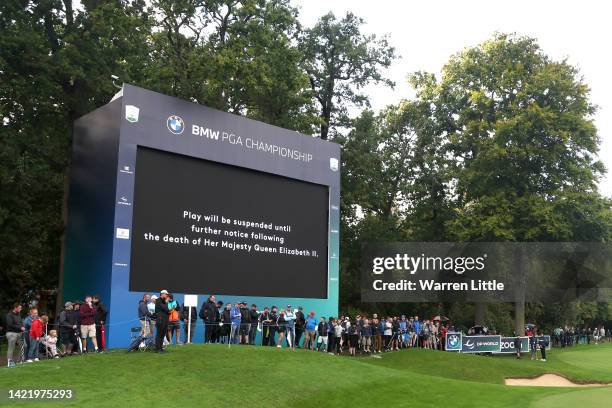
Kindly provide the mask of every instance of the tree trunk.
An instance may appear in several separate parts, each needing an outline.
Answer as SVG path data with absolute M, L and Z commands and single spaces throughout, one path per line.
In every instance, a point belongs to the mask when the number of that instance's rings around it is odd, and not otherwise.
M 68 216 L 68 202 L 70 178 L 69 176 L 70 170 L 70 165 L 68 165 L 65 171 L 64 178 L 64 192 L 62 201 L 61 224 L 62 231 L 60 240 L 61 248 L 59 268 L 59 274 L 55 312 L 55 316 L 57 320 L 63 308 L 63 298 L 64 276 L 65 252 L 66 233 Z M 70 150 L 69 154 L 73 153 Z
M 68 147 L 66 168 L 64 172 L 64 183 L 61 214 L 61 232 L 60 239 L 61 249 L 59 267 L 59 273 L 55 312 L 56 319 L 58 319 L 60 313 L 64 307 L 63 302 L 64 290 L 64 270 L 65 262 L 66 240 L 66 235 L 68 219 L 68 204 L 70 181 L 72 154 L 74 135 L 74 123 L 79 116 L 79 114 L 73 109 L 71 109 L 68 116 L 70 131 Z
M 515 331 L 517 336 L 524 336 L 525 332 L 525 302 L 523 301 L 521 302 L 515 302 L 514 306 L 515 314 Z
M 486 315 L 486 303 L 476 303 L 475 306 L 475 315 L 474 322 L 475 320 L 475 325 L 479 325 L 483 326 L 485 325 Z
M 322 125 L 321 123 L 321 134 L 320 138 L 323 140 L 327 140 L 328 139 L 328 135 L 329 127 L 327 123 L 323 123 Z

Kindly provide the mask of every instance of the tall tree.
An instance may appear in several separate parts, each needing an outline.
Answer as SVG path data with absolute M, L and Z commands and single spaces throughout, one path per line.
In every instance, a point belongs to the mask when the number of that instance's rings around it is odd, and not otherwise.
M 294 44 L 298 30 L 296 10 L 285 0 L 184 0 L 178 1 L 156 0 L 153 4 L 161 22 L 161 30 L 152 34 L 153 60 L 147 72 L 147 79 L 144 85 L 162 92 L 226 111 L 251 117 L 272 124 L 305 132 L 312 133 L 316 117 L 307 76 L 301 67 L 301 53 Z
M 117 74 L 128 80 L 137 78 L 139 63 L 147 56 L 146 38 L 149 21 L 143 2 L 135 1 L 129 4 L 115 1 L 82 2 L 79 8 L 75 8 L 70 0 L 37 2 L 9 0 L 0 4 L 0 113 L 2 117 L 0 148 L 0 283 L 2 303 L 22 299 L 25 294 L 39 288 L 53 289 L 57 286 L 61 237 L 63 233 L 62 204 L 65 198 L 70 151 L 72 122 L 81 115 L 108 101 L 116 90 L 111 83 L 110 74 Z
M 367 97 L 359 92 L 365 85 L 381 83 L 393 87 L 392 81 L 384 78 L 381 69 L 388 68 L 395 57 L 395 49 L 389 45 L 386 37 L 377 39 L 375 35 L 363 35 L 361 30 L 364 20 L 348 12 L 340 21 L 330 12 L 324 16 L 311 29 L 306 29 L 300 39 L 300 47 L 303 53 L 304 64 L 315 97 L 320 109 L 320 136 L 323 140 L 328 138 L 330 130 L 338 121 L 346 118 L 348 104 L 360 106 L 367 105 Z
M 598 194 L 596 182 L 605 169 L 596 157 L 599 141 L 592 118 L 595 108 L 589 101 L 589 90 L 576 69 L 565 61 L 555 61 L 546 56 L 533 38 L 500 34 L 482 44 L 454 55 L 444 67 L 441 79 L 437 81 L 430 75 L 416 75 L 413 80 L 420 98 L 434 107 L 436 118 L 445 137 L 445 150 L 454 158 L 453 182 L 457 217 L 448 224 L 454 239 L 476 241 L 517 241 L 606 240 L 610 238 L 609 203 Z M 519 320 L 525 305 L 517 304 Z M 523 331 L 520 322 L 516 331 Z

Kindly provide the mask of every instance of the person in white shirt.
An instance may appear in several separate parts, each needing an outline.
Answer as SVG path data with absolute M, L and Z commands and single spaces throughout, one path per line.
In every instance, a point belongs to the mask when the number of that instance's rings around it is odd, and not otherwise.
M 149 303 L 147 303 L 147 308 L 149 312 L 152 317 L 150 318 L 148 323 L 149 323 L 150 332 L 149 336 L 154 336 L 155 330 L 156 317 L 155 310 L 155 302 L 159 296 L 155 295 L 151 295 Z
M 291 305 L 287 305 L 287 308 L 284 316 L 286 324 L 286 339 L 289 346 L 292 350 L 294 349 L 295 335 L 295 322 L 296 316 L 294 312 L 291 308 Z

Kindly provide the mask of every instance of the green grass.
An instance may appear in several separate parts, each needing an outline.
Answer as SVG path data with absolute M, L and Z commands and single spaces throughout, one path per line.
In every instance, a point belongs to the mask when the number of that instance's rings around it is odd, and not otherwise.
M 61 406 L 114 407 L 118 408 L 153 406 L 214 407 L 403 407 L 529 407 L 546 408 L 612 406 L 612 388 L 591 389 L 513 387 L 503 386 L 503 378 L 510 376 L 531 376 L 546 372 L 556 372 L 577 380 L 612 381 L 612 345 L 581 347 L 565 351 L 553 350 L 547 363 L 503 357 L 490 357 L 419 350 L 410 350 L 385 354 L 380 358 L 349 358 L 305 351 L 258 347 L 231 347 L 212 345 L 191 345 L 173 348 L 166 354 L 115 351 L 101 355 L 91 355 L 42 362 L 10 369 L 0 368 L 0 388 L 74 388 L 76 399 Z M 49 402 L 22 404 L 30 406 L 48 406 Z
M 427 350 L 410 350 L 406 353 L 393 354 L 393 358 L 369 359 L 372 364 L 434 376 L 471 381 L 502 384 L 507 377 L 530 377 L 545 373 L 559 373 L 575 381 L 589 381 L 612 382 L 612 344 L 602 344 L 595 346 L 578 346 L 566 350 L 555 349 L 547 355 L 547 362 L 529 360 L 527 353 L 519 360 L 511 355 L 500 355 L 492 357 L 453 353 L 438 353 Z M 446 369 L 439 369 L 442 363 Z

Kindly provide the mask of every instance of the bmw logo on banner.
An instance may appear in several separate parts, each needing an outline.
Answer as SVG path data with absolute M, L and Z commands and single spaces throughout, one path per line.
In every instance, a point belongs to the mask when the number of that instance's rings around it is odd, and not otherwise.
M 177 135 L 181 134 L 184 130 L 184 122 L 182 118 L 178 116 L 174 115 L 168 117 L 167 122 L 167 127 L 170 132 Z
M 462 335 L 461 333 L 457 333 L 449 332 L 446 336 L 446 345 L 445 350 L 448 351 L 461 351 L 462 347 Z

